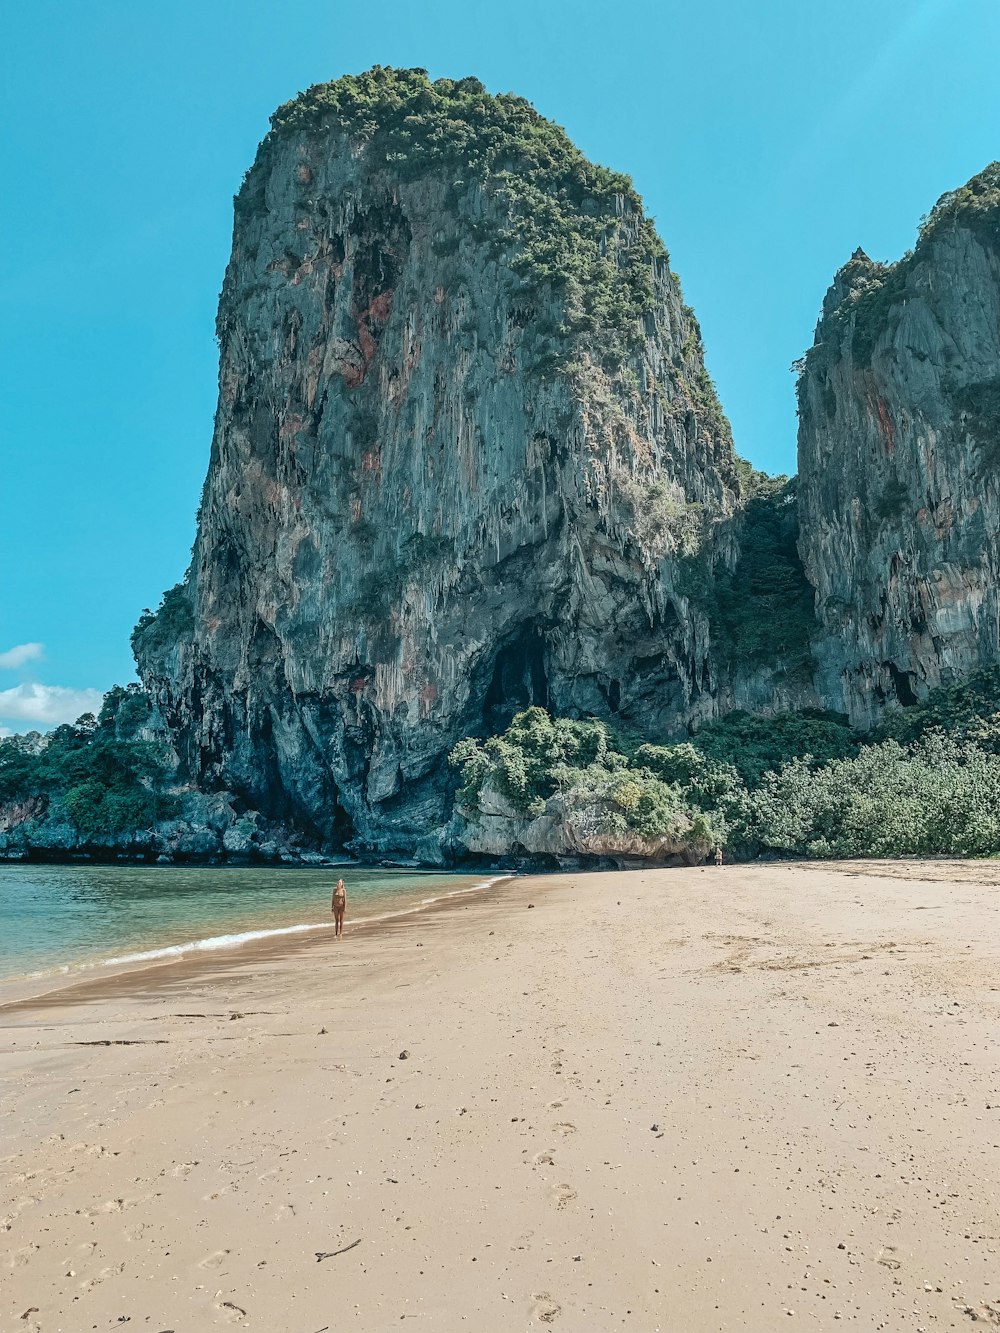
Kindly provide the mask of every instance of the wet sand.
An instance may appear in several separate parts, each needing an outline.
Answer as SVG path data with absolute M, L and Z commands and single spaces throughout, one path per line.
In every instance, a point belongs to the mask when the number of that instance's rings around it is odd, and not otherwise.
M 240 1327 L 278 1333 L 410 1327 L 432 1330 L 634 1330 L 943 1329 L 1000 1323 L 1000 865 L 935 862 L 733 867 L 529 878 L 365 931 L 244 949 L 82 983 L 45 997 L 2 1007 L 0 1330 L 53 1333 L 124 1327 L 180 1333 Z

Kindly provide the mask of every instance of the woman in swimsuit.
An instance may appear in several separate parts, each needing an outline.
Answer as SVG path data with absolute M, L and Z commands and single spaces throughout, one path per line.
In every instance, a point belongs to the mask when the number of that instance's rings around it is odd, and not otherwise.
M 343 879 L 339 879 L 333 893 L 331 908 L 335 919 L 335 937 L 340 937 L 343 933 L 343 925 L 346 906 L 346 889 Z

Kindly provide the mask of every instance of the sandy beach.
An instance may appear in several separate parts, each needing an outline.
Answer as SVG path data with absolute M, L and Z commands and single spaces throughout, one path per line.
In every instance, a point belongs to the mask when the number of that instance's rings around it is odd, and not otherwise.
M 284 1333 L 407 1328 L 488 1333 L 539 1328 L 697 1332 L 791 1328 L 936 1330 L 1000 1324 L 1000 864 L 932 863 L 758 866 L 528 877 L 379 928 L 243 950 L 85 982 L 38 1000 L 2 1007 L 2 1306 L 3 1333 L 68 1333 L 126 1327 L 159 1333 L 238 1328 Z

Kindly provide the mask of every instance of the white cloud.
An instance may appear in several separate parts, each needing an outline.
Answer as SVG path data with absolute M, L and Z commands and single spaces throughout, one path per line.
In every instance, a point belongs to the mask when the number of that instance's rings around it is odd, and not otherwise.
M 44 644 L 36 642 L 32 642 L 13 646 L 8 650 L 0 653 L 0 668 L 12 669 L 20 667 L 27 662 L 41 658 L 44 654 Z
M 0 726 L 0 739 L 12 736 L 14 733 L 11 729 L 6 727 Z
M 94 689 L 76 689 L 32 683 L 24 683 L 13 688 L 0 691 L 0 717 L 51 726 L 74 721 L 82 714 L 89 712 L 98 713 L 104 696 L 101 691 Z

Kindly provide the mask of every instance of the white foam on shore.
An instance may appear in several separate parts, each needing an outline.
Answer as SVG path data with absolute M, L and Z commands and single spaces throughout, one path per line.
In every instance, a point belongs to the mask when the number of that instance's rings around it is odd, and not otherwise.
M 155 949 L 122 955 L 101 960 L 97 963 L 85 964 L 84 967 L 108 967 L 176 958 L 195 952 L 210 951 L 238 946 L 253 940 L 331 928 L 333 923 L 323 922 L 319 923 L 302 923 L 286 927 L 256 930 L 210 937 Z
M 27 974 L 24 980 L 42 980 L 46 978 L 73 975 L 100 968 L 127 967 L 176 959 L 195 954 L 239 947 L 252 941 L 333 929 L 333 921 L 299 923 L 281 927 L 265 928 L 202 938 L 154 949 L 138 951 L 72 965 L 63 965 Z M 501 874 L 459 889 L 448 890 L 395 910 L 368 916 L 354 917 L 350 924 L 354 926 L 374 923 L 418 912 L 424 908 L 449 899 L 482 892 L 504 880 L 514 878 L 514 874 Z

